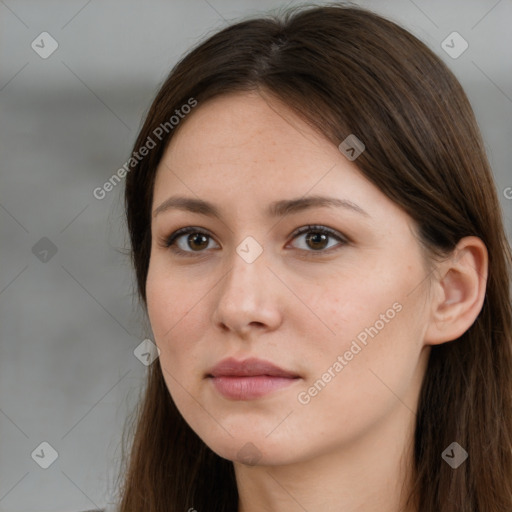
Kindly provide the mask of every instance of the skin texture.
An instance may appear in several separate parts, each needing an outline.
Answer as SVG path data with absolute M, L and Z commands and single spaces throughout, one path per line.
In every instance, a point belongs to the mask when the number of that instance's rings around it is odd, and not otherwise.
M 453 257 L 438 263 L 436 271 L 430 273 L 411 218 L 360 173 L 356 165 L 282 104 L 253 92 L 226 95 L 199 105 L 182 123 L 158 166 L 152 211 L 170 196 L 181 195 L 215 203 L 222 215 L 222 220 L 196 213 L 170 209 L 152 218 L 152 246 L 147 282 L 148 313 L 168 390 L 187 423 L 216 454 L 234 462 L 240 498 L 238 511 L 399 511 L 401 506 L 401 488 L 408 490 L 406 476 L 411 474 L 411 447 L 418 396 L 432 345 L 456 339 L 471 326 L 481 309 L 485 293 L 487 251 L 478 237 L 462 238 Z M 213 365 L 228 356 L 241 360 L 251 356 L 268 360 L 302 377 L 289 386 L 255 400 L 231 400 L 221 396 L 204 376 Z M 367 215 L 343 208 L 316 207 L 279 218 L 268 218 L 264 212 L 270 202 L 313 195 L 335 196 L 355 202 Z M 199 228 L 210 236 L 187 244 L 188 233 L 177 240 L 178 247 L 193 256 L 179 255 L 163 245 L 166 237 L 184 226 Z M 309 224 L 330 227 L 348 240 L 344 243 L 333 237 L 308 243 L 308 232 L 294 238 L 293 231 Z M 377 325 L 377 331 L 338 372 L 333 366 L 364 330 Z M 235 249 L 250 235 L 264 250 L 251 264 L 241 257 Z M 325 386 L 304 404 L 297 398 L 323 377 Z M 330 380 L 324 375 L 331 367 Z

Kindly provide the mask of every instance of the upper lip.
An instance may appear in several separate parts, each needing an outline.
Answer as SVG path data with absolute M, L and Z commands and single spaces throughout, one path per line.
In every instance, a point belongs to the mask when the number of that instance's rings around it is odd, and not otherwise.
M 260 376 L 264 375 L 278 377 L 294 378 L 299 376 L 292 372 L 283 369 L 271 363 L 271 362 L 256 358 L 250 358 L 240 361 L 239 361 L 231 357 L 222 360 L 210 369 L 207 373 L 207 377 L 232 376 Z

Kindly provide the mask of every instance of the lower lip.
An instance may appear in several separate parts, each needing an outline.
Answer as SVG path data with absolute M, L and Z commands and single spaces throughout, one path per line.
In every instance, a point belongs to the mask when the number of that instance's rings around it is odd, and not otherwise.
M 218 392 L 227 398 L 235 400 L 249 400 L 259 398 L 272 392 L 290 385 L 300 379 L 298 378 L 292 378 L 274 377 L 266 375 L 260 376 L 243 377 L 231 376 L 209 377 Z

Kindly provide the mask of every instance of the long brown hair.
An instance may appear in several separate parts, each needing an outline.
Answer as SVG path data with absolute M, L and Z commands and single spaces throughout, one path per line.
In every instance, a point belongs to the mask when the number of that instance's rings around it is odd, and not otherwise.
M 362 173 L 416 222 L 421 242 L 433 262 L 453 250 L 462 237 L 475 235 L 485 243 L 489 256 L 487 288 L 483 307 L 474 324 L 457 340 L 433 346 L 420 394 L 415 432 L 413 485 L 409 503 L 422 512 L 495 512 L 512 510 L 512 314 L 510 290 L 512 255 L 504 230 L 495 184 L 472 108 L 459 82 L 445 64 L 422 42 L 395 23 L 363 8 L 331 4 L 323 6 L 300 6 L 280 14 L 244 20 L 223 29 L 192 49 L 172 70 L 157 94 L 133 148 L 135 152 L 151 139 L 156 145 L 127 172 L 125 206 L 138 292 L 143 308 L 147 308 L 145 286 L 151 247 L 151 206 L 156 169 L 166 147 L 179 126 L 169 126 L 170 117 L 192 100 L 200 105 L 209 99 L 234 92 L 256 90 L 281 100 L 337 146 L 353 132 L 367 147 L 355 162 Z M 238 495 L 232 462 L 216 455 L 189 427 L 176 408 L 165 384 L 158 360 L 148 368 L 146 387 L 130 422 L 129 440 L 119 477 L 120 512 L 235 511 L 238 506 Z M 455 440 L 470 454 L 468 460 L 453 470 L 440 455 Z M 166 123 L 167 130 L 154 132 Z

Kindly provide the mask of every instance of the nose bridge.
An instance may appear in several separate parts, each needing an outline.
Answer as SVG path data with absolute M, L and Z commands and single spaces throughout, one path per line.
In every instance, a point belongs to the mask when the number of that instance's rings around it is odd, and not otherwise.
M 233 331 L 241 331 L 252 323 L 265 324 L 268 328 L 277 325 L 279 321 L 279 315 L 272 302 L 272 294 L 270 285 L 267 281 L 271 274 L 267 268 L 267 260 L 261 246 L 257 253 L 257 247 L 254 240 L 244 239 L 236 248 L 230 260 L 230 269 L 220 284 L 214 314 L 214 320 Z
M 263 253 L 263 248 L 253 237 L 247 237 L 236 247 L 231 259 L 231 268 L 226 276 L 222 291 L 223 295 L 230 297 L 238 302 L 244 302 L 257 300 L 257 295 L 265 289 L 263 285 L 268 276 L 268 270 L 266 267 L 266 259 Z

